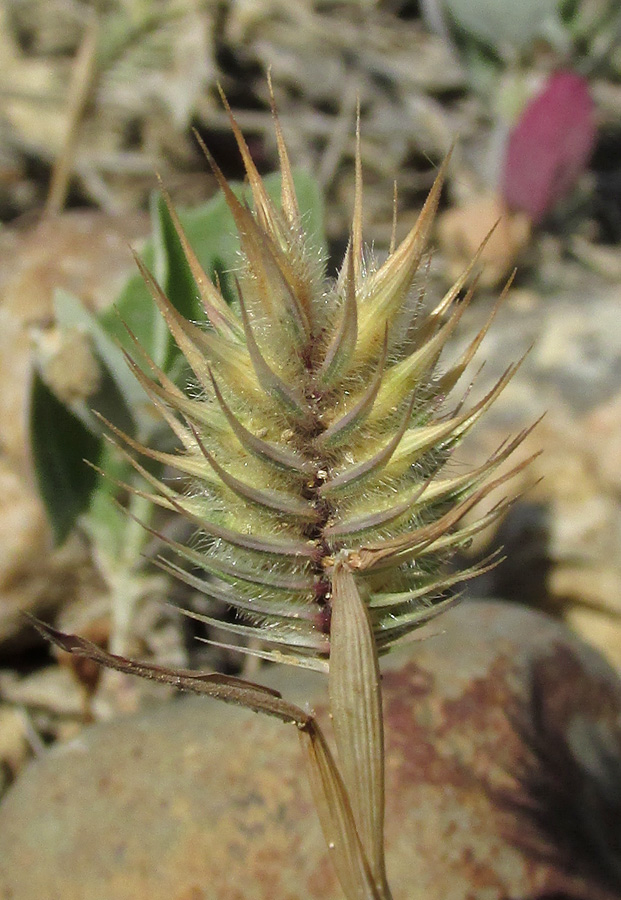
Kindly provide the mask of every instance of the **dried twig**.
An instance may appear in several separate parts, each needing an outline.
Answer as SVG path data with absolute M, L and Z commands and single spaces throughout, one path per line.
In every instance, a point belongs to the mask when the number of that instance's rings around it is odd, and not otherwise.
M 76 56 L 68 100 L 68 119 L 63 148 L 54 163 L 44 213 L 49 216 L 58 214 L 62 209 L 67 195 L 80 128 L 97 74 L 97 42 L 99 31 L 99 23 L 95 13 L 88 21 L 83 39 Z

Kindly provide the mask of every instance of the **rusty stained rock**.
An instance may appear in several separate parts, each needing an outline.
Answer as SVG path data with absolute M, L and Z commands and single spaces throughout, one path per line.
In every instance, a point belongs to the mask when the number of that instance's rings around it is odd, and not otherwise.
M 387 728 L 387 827 L 388 869 L 395 900 L 541 900 L 552 897 L 579 900 L 618 900 L 621 892 L 621 684 L 607 664 L 561 625 L 540 614 L 507 604 L 467 602 L 443 618 L 443 630 L 397 657 L 384 675 Z M 4 900 L 199 900 L 336 900 L 341 897 L 312 807 L 295 729 L 197 697 L 163 705 L 137 717 L 94 727 L 26 771 L 0 807 L 0 897 Z M 325 721 L 325 686 L 316 674 L 271 669 L 262 679 L 299 704 L 309 699 Z

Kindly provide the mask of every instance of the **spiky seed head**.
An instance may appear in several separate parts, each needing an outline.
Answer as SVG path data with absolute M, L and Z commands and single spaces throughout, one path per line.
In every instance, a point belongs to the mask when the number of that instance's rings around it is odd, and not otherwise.
M 194 391 L 184 394 L 150 361 L 151 379 L 136 365 L 135 373 L 176 435 L 181 448 L 177 455 L 149 449 L 127 439 L 130 448 L 175 468 L 185 477 L 185 490 L 157 479 L 134 458 L 134 465 L 153 488 L 145 492 L 160 506 L 179 512 L 196 525 L 196 538 L 190 547 L 167 540 L 177 559 L 160 564 L 196 589 L 235 608 L 238 620 L 230 624 L 191 611 L 187 614 L 241 635 L 261 639 L 263 649 L 248 650 L 264 657 L 325 670 L 330 656 L 331 602 L 335 575 L 345 562 L 367 607 L 378 653 L 384 653 L 451 603 L 450 587 L 473 572 L 446 575 L 447 558 L 505 510 L 506 502 L 464 525 L 464 517 L 478 501 L 517 470 L 490 481 L 486 477 L 508 458 L 524 435 L 519 435 L 476 469 L 456 473 L 448 463 L 456 446 L 495 400 L 515 371 L 514 365 L 474 407 L 446 413 L 446 398 L 458 383 L 488 327 L 481 330 L 462 358 L 441 373 L 438 361 L 473 292 L 458 303 L 476 259 L 430 314 L 422 314 L 411 289 L 425 253 L 446 170 L 444 162 L 414 228 L 379 268 L 366 260 L 362 242 L 362 182 L 359 150 L 356 162 L 356 195 L 351 237 L 340 274 L 333 282 L 325 277 L 323 263 L 306 239 L 281 129 L 275 116 L 282 180 L 280 207 L 270 199 L 233 117 L 231 123 L 244 163 L 252 198 L 252 210 L 233 193 L 215 162 L 206 153 L 239 231 L 244 262 L 237 279 L 237 301 L 230 307 L 202 270 L 165 191 L 165 198 L 206 312 L 206 327 L 189 322 L 176 311 L 139 259 L 138 266 L 171 332 L 195 375 Z

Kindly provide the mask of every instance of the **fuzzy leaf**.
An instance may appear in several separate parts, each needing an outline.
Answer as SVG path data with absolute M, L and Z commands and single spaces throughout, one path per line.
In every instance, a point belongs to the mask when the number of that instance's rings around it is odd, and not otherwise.
M 545 33 L 546 29 L 558 21 L 558 0 L 492 0 L 444 0 L 447 10 L 458 25 L 466 32 L 496 49 L 502 55 L 506 46 L 522 49 Z
M 111 415 L 112 420 L 119 426 L 127 430 L 127 418 L 131 415 L 130 410 L 135 409 L 146 400 L 144 392 L 128 368 L 121 350 L 111 337 L 97 316 L 87 309 L 80 299 L 61 289 L 54 292 L 54 314 L 59 328 L 79 328 L 88 333 L 92 340 L 98 356 L 117 386 L 127 407 L 127 412 L 122 415 L 123 422 Z
M 61 544 L 72 530 L 79 515 L 86 510 L 97 479 L 96 473 L 82 462 L 86 458 L 96 464 L 101 450 L 101 438 L 93 434 L 79 418 L 60 402 L 46 385 L 36 371 L 33 376 L 30 407 L 30 430 L 32 455 L 37 482 L 53 532 L 56 544 Z
M 96 478 L 94 483 L 87 512 L 83 522 L 85 530 L 103 558 L 112 561 L 120 561 L 126 548 L 126 538 L 130 521 L 126 512 L 118 502 L 118 481 L 132 479 L 132 468 L 129 464 L 109 441 L 104 441 L 98 463 L 99 471 L 92 470 Z

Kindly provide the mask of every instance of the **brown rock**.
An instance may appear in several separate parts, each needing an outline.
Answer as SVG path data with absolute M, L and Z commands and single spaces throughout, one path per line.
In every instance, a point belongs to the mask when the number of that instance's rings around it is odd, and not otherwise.
M 29 745 L 26 720 L 23 712 L 6 704 L 0 704 L 0 797 L 7 783 L 15 777 L 27 758 L 29 751 Z
M 531 233 L 531 224 L 523 213 L 510 212 L 496 193 L 477 198 L 466 206 L 450 209 L 440 215 L 437 227 L 439 245 L 447 261 L 447 276 L 450 281 L 456 280 L 470 263 L 491 230 L 494 229 L 481 255 L 482 272 L 480 278 L 481 286 L 494 287 L 508 278 L 517 259 L 529 242 Z
M 466 603 L 443 618 L 444 631 L 399 656 L 384 676 L 387 735 L 387 825 L 388 871 L 396 900 L 490 900 L 558 897 L 615 900 L 621 891 L 621 775 L 621 684 L 604 662 L 560 625 L 542 615 L 503 603 Z M 28 769 L 0 806 L 0 897 L 4 900 L 276 900 L 341 898 L 312 806 L 294 728 L 195 697 L 166 705 L 140 716 L 92 728 Z M 262 679 L 302 705 L 308 698 L 325 720 L 325 684 L 315 674 L 270 669 Z
M 49 544 L 49 536 L 43 509 L 35 494 L 18 474 L 0 456 L 0 591 L 5 590 L 15 584 L 35 564 Z
M 75 597 L 76 588 L 85 580 L 87 561 L 85 546 L 75 539 L 53 552 L 49 528 L 42 505 L 27 477 L 15 471 L 6 458 L 0 455 L 0 648 L 13 641 L 25 628 L 19 613 L 26 611 L 41 613 Z

